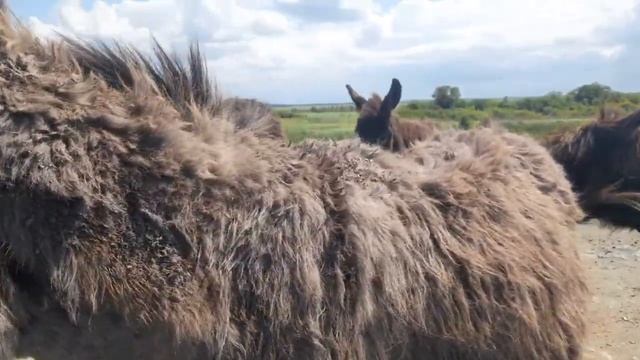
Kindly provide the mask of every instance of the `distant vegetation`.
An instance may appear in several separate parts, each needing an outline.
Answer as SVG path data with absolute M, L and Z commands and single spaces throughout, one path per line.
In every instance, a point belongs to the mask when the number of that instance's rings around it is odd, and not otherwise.
M 396 112 L 401 118 L 428 119 L 443 123 L 441 125 L 465 128 L 471 128 L 486 120 L 498 121 L 512 131 L 529 134 L 534 137 L 539 138 L 553 131 L 575 127 L 593 119 L 598 113 L 601 106 L 605 105 L 616 112 L 624 114 L 640 109 L 640 93 L 623 93 L 612 90 L 610 87 L 597 83 L 582 85 L 569 93 L 553 92 L 537 97 L 489 99 L 464 99 L 458 87 L 445 85 L 437 87 L 433 92 L 430 100 L 419 100 L 405 102 L 399 106 Z M 289 138 L 293 141 L 298 141 L 308 137 L 340 139 L 353 136 L 353 132 L 357 115 L 352 104 L 345 104 L 275 107 L 276 112 L 282 119 Z
M 450 109 L 456 106 L 460 102 L 461 94 L 459 88 L 454 86 L 446 86 L 440 86 L 436 88 L 432 96 L 434 100 L 433 99 L 433 103 L 440 108 L 445 109 Z

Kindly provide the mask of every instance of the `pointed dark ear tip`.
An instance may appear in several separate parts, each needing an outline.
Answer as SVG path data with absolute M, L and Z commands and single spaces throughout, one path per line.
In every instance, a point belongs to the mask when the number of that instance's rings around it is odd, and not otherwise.
M 393 77 L 391 86 L 388 92 L 383 101 L 382 107 L 384 111 L 388 111 L 389 113 L 399 104 L 402 93 L 402 87 L 398 79 L 394 78 Z

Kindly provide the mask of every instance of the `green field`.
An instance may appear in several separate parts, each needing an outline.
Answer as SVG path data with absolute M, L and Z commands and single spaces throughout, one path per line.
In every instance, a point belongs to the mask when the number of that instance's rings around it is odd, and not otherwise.
M 298 142 L 307 138 L 342 139 L 354 136 L 354 131 L 357 114 L 354 112 L 326 112 L 318 113 L 302 111 L 296 113 L 294 117 L 283 118 L 282 122 L 288 138 L 293 142 Z
M 613 113 L 618 117 L 640 109 L 640 93 L 622 93 L 597 83 L 592 83 L 581 86 L 567 93 L 553 92 L 543 96 L 513 98 L 507 97 L 496 99 L 469 99 L 459 98 L 447 104 L 433 100 L 411 100 L 402 102 L 395 111 L 400 118 L 423 119 L 431 119 L 443 128 L 457 127 L 462 128 L 472 128 L 487 120 L 491 120 L 514 132 L 528 134 L 533 137 L 539 139 L 553 132 L 574 128 L 597 118 L 601 110 Z M 276 105 L 274 109 L 282 120 L 286 133 L 291 141 L 297 142 L 307 138 L 342 139 L 355 136 L 354 131 L 357 115 L 352 103 L 338 104 Z
M 356 111 L 338 111 L 316 112 L 299 110 L 292 114 L 287 111 L 282 119 L 283 126 L 289 139 L 293 142 L 298 142 L 307 138 L 333 139 L 337 140 L 355 136 L 354 132 L 357 115 Z M 568 119 L 558 118 L 528 119 L 521 119 L 511 120 L 507 119 L 495 120 L 511 131 L 528 134 L 535 138 L 540 138 L 552 132 L 576 127 L 589 121 L 588 117 L 582 118 L 572 118 Z M 444 127 L 458 127 L 459 123 L 453 120 L 441 119 L 433 119 L 440 125 Z M 285 113 L 277 109 L 276 113 Z

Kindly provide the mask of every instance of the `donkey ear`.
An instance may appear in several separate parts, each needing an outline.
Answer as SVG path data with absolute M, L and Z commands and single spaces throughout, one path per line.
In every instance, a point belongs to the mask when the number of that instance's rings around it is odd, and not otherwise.
M 391 85 L 390 89 L 388 93 L 385 97 L 382 103 L 380 110 L 382 112 L 390 114 L 393 109 L 399 104 L 401 97 L 402 91 L 402 87 L 399 81 L 394 78 Z
M 360 95 L 348 84 L 347 83 L 346 87 L 350 96 L 356 107 L 356 110 L 360 111 L 363 105 L 366 103 L 366 99 Z

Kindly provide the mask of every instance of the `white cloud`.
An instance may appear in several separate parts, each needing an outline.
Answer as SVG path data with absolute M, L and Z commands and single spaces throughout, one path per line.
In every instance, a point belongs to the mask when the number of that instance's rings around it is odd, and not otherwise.
M 274 92 L 270 90 L 280 84 L 289 89 L 296 84 L 320 85 L 349 77 L 362 77 L 363 68 L 385 68 L 414 65 L 437 67 L 459 59 L 468 59 L 493 66 L 516 67 L 544 59 L 551 61 L 588 56 L 597 56 L 611 62 L 625 52 L 625 44 L 608 37 L 607 29 L 624 27 L 635 21 L 634 14 L 640 0 L 490 0 L 400 0 L 386 11 L 374 0 L 124 0 L 112 4 L 99 0 L 86 9 L 81 0 L 64 0 L 58 4 L 59 22 L 47 25 L 35 17 L 28 22 L 35 31 L 49 37 L 54 29 L 84 36 L 123 39 L 138 46 L 147 47 L 151 33 L 164 45 L 183 47 L 189 39 L 198 39 L 207 53 L 211 70 L 224 86 L 237 93 L 262 94 L 272 97 Z M 518 61 L 507 58 L 491 58 L 491 54 L 511 54 L 518 53 Z M 278 96 L 267 100 L 286 101 L 281 91 Z M 311 12 L 319 9 L 326 13 Z

